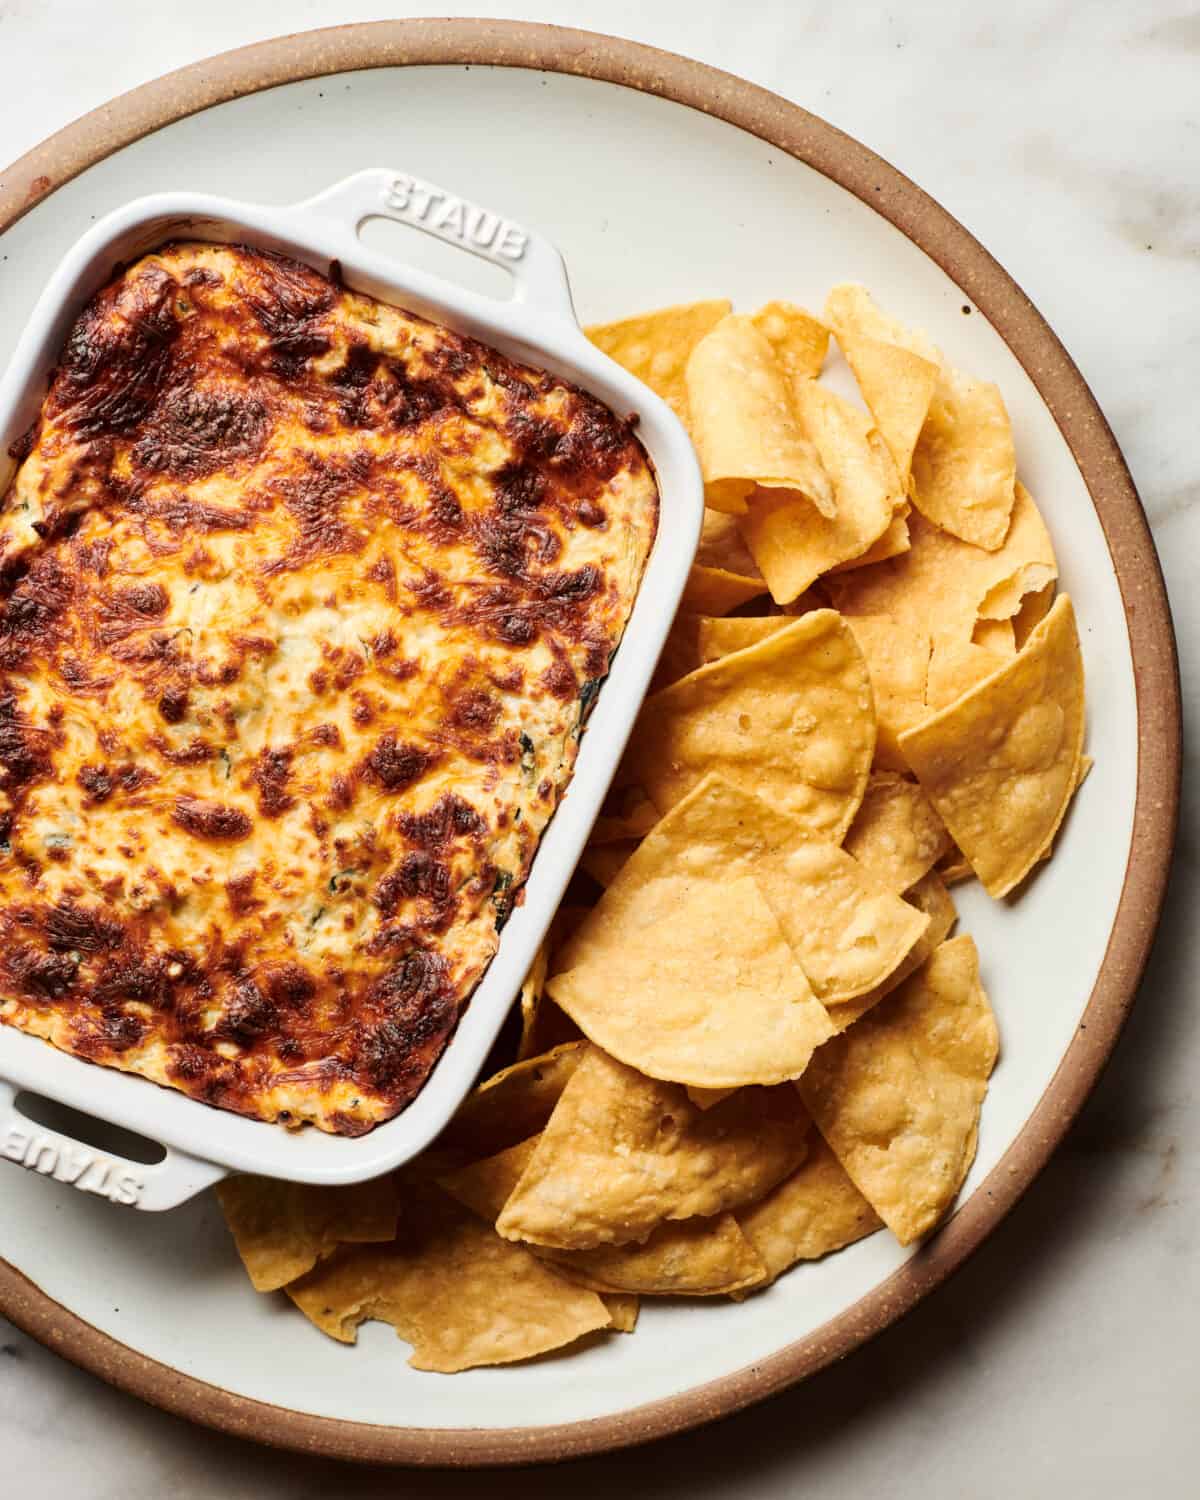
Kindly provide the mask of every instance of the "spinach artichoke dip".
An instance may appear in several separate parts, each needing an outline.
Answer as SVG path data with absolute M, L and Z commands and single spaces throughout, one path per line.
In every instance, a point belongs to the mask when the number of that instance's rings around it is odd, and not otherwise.
M 421 1088 L 497 948 L 500 932 L 573 767 L 582 724 L 629 614 L 658 521 L 656 480 L 630 425 L 580 389 L 445 328 L 346 289 L 302 264 L 245 247 L 179 242 L 137 261 L 101 290 L 74 323 L 0 512 L 0 1021 L 86 1060 L 129 1071 L 241 1115 L 357 1136 L 399 1112 Z

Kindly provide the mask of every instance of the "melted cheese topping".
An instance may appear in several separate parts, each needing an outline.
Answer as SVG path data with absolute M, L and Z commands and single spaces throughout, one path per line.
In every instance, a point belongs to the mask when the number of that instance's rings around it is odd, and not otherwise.
M 340 288 L 303 265 L 243 248 L 181 243 L 144 258 L 97 295 L 74 326 L 0 519 L 0 1019 L 90 1060 L 139 1073 L 227 1109 L 354 1135 L 395 1114 L 420 1088 L 497 947 L 497 936 L 573 766 L 582 720 L 627 619 L 657 522 L 657 489 L 629 428 L 582 391 L 436 325 Z

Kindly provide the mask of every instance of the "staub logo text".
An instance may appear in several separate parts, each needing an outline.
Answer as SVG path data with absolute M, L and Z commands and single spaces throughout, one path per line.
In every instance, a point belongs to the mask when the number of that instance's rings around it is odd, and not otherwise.
M 488 251 L 510 261 L 518 261 L 524 256 L 528 241 L 526 233 L 517 226 L 491 212 L 404 175 L 396 175 L 385 194 L 385 200 L 389 208 L 404 218 L 414 221 L 466 246 Z
M 80 1146 L 65 1144 L 51 1137 L 12 1126 L 0 1142 L 0 1156 L 83 1191 L 105 1197 L 118 1204 L 135 1205 L 138 1201 L 144 1187 L 137 1175 L 124 1165 Z

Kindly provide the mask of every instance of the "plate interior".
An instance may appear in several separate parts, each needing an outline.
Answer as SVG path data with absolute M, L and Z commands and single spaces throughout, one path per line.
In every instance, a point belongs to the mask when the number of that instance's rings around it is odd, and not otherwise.
M 976 936 L 1004 1047 L 984 1110 L 978 1155 L 963 1200 L 1012 1144 L 1054 1073 L 1078 1024 L 1105 951 L 1129 852 L 1137 761 L 1135 684 L 1122 604 L 1102 530 L 1069 450 L 1029 378 L 990 325 L 927 255 L 857 198 L 764 141 L 681 105 L 606 83 L 524 70 L 431 66 L 348 73 L 270 89 L 173 124 L 90 169 L 26 215 L 0 241 L 0 360 L 6 359 L 51 266 L 93 219 L 134 196 L 182 187 L 264 202 L 295 201 L 365 165 L 388 165 L 431 179 L 539 227 L 565 251 L 582 320 L 596 321 L 675 301 L 728 294 L 744 310 L 781 295 L 817 310 L 834 281 L 862 280 L 893 313 L 926 329 L 954 362 L 1000 385 L 1014 421 L 1020 475 L 1044 509 L 1080 623 L 1089 690 L 1089 747 L 1097 763 L 1061 833 L 1057 855 L 1014 903 L 993 904 L 977 886 L 956 889 L 963 930 Z M 907 1255 L 883 1232 L 824 1262 L 801 1268 L 747 1303 L 696 1302 L 645 1306 L 638 1333 L 513 1368 L 443 1377 L 411 1371 L 390 1328 L 367 1324 L 356 1351 L 335 1345 L 311 1329 L 282 1297 L 257 1297 L 245 1282 L 211 1196 L 164 1216 L 134 1214 L 15 1169 L 4 1172 L 0 1197 L 0 1254 L 53 1298 L 106 1333 L 174 1369 L 243 1396 L 313 1414 L 396 1426 L 509 1428 L 601 1417 L 672 1395 L 765 1358 L 848 1308 L 901 1265 Z

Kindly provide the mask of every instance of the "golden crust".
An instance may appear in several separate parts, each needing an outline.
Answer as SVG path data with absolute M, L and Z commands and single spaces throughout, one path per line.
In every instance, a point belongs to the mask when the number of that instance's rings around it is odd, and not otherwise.
M 625 424 L 585 393 L 437 325 L 339 288 L 305 266 L 244 248 L 179 243 L 143 259 L 102 290 L 76 322 L 0 518 L 0 1020 L 91 1060 L 136 1072 L 227 1109 L 356 1134 L 393 1115 L 417 1093 L 494 953 L 502 924 L 573 766 L 581 720 L 623 629 L 656 528 L 658 495 L 647 460 Z

